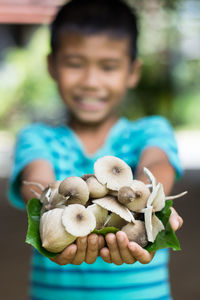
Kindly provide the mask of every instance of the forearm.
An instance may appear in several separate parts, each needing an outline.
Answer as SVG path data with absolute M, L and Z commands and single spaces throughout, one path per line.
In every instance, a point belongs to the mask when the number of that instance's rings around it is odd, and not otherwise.
M 23 184 L 23 181 L 32 182 L 36 182 L 40 184 L 44 187 L 45 187 L 50 183 L 54 182 L 55 178 L 53 170 L 51 166 L 47 161 L 43 160 L 37 160 L 30 163 L 30 164 L 25 167 L 21 174 L 21 187 L 20 192 L 21 190 L 21 195 L 25 203 L 27 203 L 29 199 L 33 198 L 34 196 L 30 189 L 32 189 L 39 194 L 41 194 L 41 189 L 33 185 L 27 185 Z
M 163 184 L 164 190 L 166 195 L 170 194 L 171 191 L 173 187 L 175 175 L 175 171 L 171 164 L 170 164 L 166 155 L 163 151 L 158 148 L 153 148 L 153 147 L 145 150 L 142 155 L 136 171 L 135 176 L 138 179 L 142 181 L 147 182 L 147 178 L 144 174 L 143 169 L 145 167 L 149 169 L 155 177 L 157 180 L 157 182 L 161 182 Z

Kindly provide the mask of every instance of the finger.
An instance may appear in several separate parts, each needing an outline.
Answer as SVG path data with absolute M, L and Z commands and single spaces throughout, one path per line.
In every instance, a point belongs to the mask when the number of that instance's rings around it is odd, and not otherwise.
M 150 253 L 146 250 L 144 249 L 136 243 L 134 242 L 129 242 L 128 247 L 133 257 L 141 263 L 144 264 L 148 264 L 153 258 L 155 254 L 156 253 Z
M 104 236 L 100 235 L 98 237 L 98 246 L 99 250 L 103 248 L 105 245 L 105 241 Z
M 85 262 L 89 264 L 91 264 L 95 262 L 97 258 L 98 254 L 99 247 L 98 242 L 98 236 L 96 234 L 92 234 L 90 235 L 89 236 L 87 242 L 88 243 L 87 248 Z
M 173 230 L 175 231 L 181 228 L 183 224 L 183 219 L 181 218 L 173 207 L 171 207 L 171 212 L 170 219 L 169 221 L 171 225 Z
M 114 234 L 110 233 L 106 235 L 106 239 L 107 245 L 109 249 L 111 258 L 111 261 L 117 265 L 121 265 L 123 262 L 121 257 L 120 254 L 117 243 L 116 236 Z
M 109 249 L 106 247 L 105 247 L 100 250 L 100 254 L 103 260 L 108 263 L 112 263 Z
M 50 260 L 60 265 L 65 265 L 69 263 L 71 263 L 71 262 L 74 258 L 76 254 L 77 248 L 78 247 L 74 244 L 71 244 L 71 245 L 65 248 L 60 254 L 53 258 L 50 258 Z
M 81 237 L 79 238 L 78 238 L 76 242 L 77 244 L 77 251 L 75 256 L 73 260 L 72 259 L 72 264 L 79 265 L 85 260 L 87 245 L 87 237 Z
M 116 233 L 116 235 L 117 241 L 120 254 L 121 257 L 124 263 L 128 264 L 132 264 L 137 261 L 136 260 L 131 254 L 128 247 L 129 241 L 126 234 L 124 232 L 120 231 Z

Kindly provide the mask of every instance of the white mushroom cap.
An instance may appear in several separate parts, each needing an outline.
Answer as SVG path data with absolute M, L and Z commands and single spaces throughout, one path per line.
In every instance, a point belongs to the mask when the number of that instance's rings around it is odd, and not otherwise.
M 105 222 L 104 226 L 109 227 L 115 227 L 119 229 L 120 229 L 125 225 L 127 224 L 127 221 L 126 221 L 118 215 L 114 213 L 111 213 L 107 218 L 106 222 Z
M 148 241 L 153 242 L 156 238 L 157 234 L 161 231 L 164 230 L 164 226 L 160 219 L 154 214 L 156 213 L 152 213 L 152 205 L 144 210 L 145 221 L 145 225 L 148 239 Z
M 161 183 L 158 183 L 156 187 L 154 189 L 149 198 L 147 202 L 147 207 L 152 206 L 154 211 L 159 211 L 163 209 L 165 205 L 165 196 L 163 186 Z
M 126 204 L 126 205 L 130 210 L 135 212 L 139 212 L 146 207 L 148 199 L 150 195 L 150 191 L 148 187 L 141 181 L 137 180 L 133 180 L 131 183 L 130 187 L 133 191 L 135 195 L 135 199 L 134 199 L 129 203 Z
M 40 235 L 42 243 L 42 246 L 49 251 L 55 253 L 61 252 L 64 248 L 71 244 L 76 238 L 76 237 L 68 233 L 64 228 L 61 221 L 63 210 L 62 208 L 56 208 L 46 212 L 41 216 L 40 221 Z
M 101 229 L 103 227 L 108 215 L 108 211 L 102 207 L 96 204 L 92 204 L 87 207 L 87 211 L 88 210 L 93 213 L 96 219 L 96 229 Z
M 96 225 L 96 219 L 93 213 L 87 209 L 82 205 L 78 204 L 74 204 L 67 206 L 64 210 L 62 216 L 62 223 L 65 228 L 66 231 L 75 236 L 85 236 L 92 232 L 95 229 Z
M 91 198 L 97 198 L 104 197 L 108 192 L 108 191 L 107 187 L 99 182 L 95 176 L 90 176 L 86 181 L 89 191 L 89 193 Z
M 130 167 L 122 160 L 116 157 L 112 156 L 105 156 L 101 158 L 100 158 L 95 162 L 94 167 L 94 171 L 95 175 L 99 182 L 105 185 L 107 185 L 107 188 L 113 190 L 119 190 L 120 187 L 130 184 L 133 178 L 132 171 Z
M 106 196 L 106 197 L 94 200 L 93 199 L 93 203 L 97 204 L 102 207 L 110 211 L 115 213 L 128 222 L 134 222 L 134 218 L 132 214 L 127 207 L 126 207 L 118 202 L 115 197 L 111 196 Z
M 67 202 L 67 204 L 86 204 L 89 198 L 89 191 L 86 183 L 82 178 L 74 176 L 70 177 L 69 177 L 63 180 L 59 186 L 58 190 L 59 194 L 69 198 L 69 199 Z

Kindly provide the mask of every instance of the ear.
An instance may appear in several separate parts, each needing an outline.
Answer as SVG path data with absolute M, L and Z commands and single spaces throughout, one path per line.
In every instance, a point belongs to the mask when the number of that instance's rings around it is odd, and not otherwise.
M 51 53 L 47 55 L 47 66 L 49 75 L 53 78 L 52 79 L 56 80 L 57 79 L 55 67 L 55 63 L 53 57 L 53 56 Z
M 127 83 L 127 87 L 129 88 L 133 88 L 137 85 L 139 81 L 141 76 L 142 62 L 140 59 L 137 59 L 131 64 L 130 71 Z

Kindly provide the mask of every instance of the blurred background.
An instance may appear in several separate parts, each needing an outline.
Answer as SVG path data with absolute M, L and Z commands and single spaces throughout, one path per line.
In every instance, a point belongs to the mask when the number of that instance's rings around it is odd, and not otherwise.
M 140 19 L 140 30 L 139 51 L 143 64 L 142 80 L 136 90 L 129 92 L 121 110 L 128 118 L 133 119 L 147 115 L 158 114 L 166 116 L 174 127 L 179 149 L 180 156 L 185 171 L 184 175 L 175 185 L 173 193 L 177 193 L 188 189 L 189 194 L 183 198 L 174 201 L 174 205 L 184 219 L 184 226 L 178 233 L 182 248 L 181 252 L 171 252 L 170 275 L 174 300 L 200 299 L 200 265 L 198 255 L 200 251 L 200 243 L 197 220 L 200 207 L 199 201 L 200 187 L 200 45 L 200 0 L 154 0 L 148 1 L 128 0 L 137 9 Z M 6 190 L 12 165 L 13 151 L 17 132 L 25 125 L 33 122 L 42 121 L 55 124 L 66 116 L 54 84 L 47 74 L 45 58 L 49 50 L 49 40 L 48 25 L 60 5 L 66 1 L 60 0 L 0 0 L 0 192 L 1 271 L 0 280 L 1 284 L 0 299 L 5 300 L 19 299 L 23 300 L 27 299 L 27 290 L 30 254 L 31 250 L 29 246 L 24 243 L 27 225 L 26 213 L 12 208 L 6 197 Z

